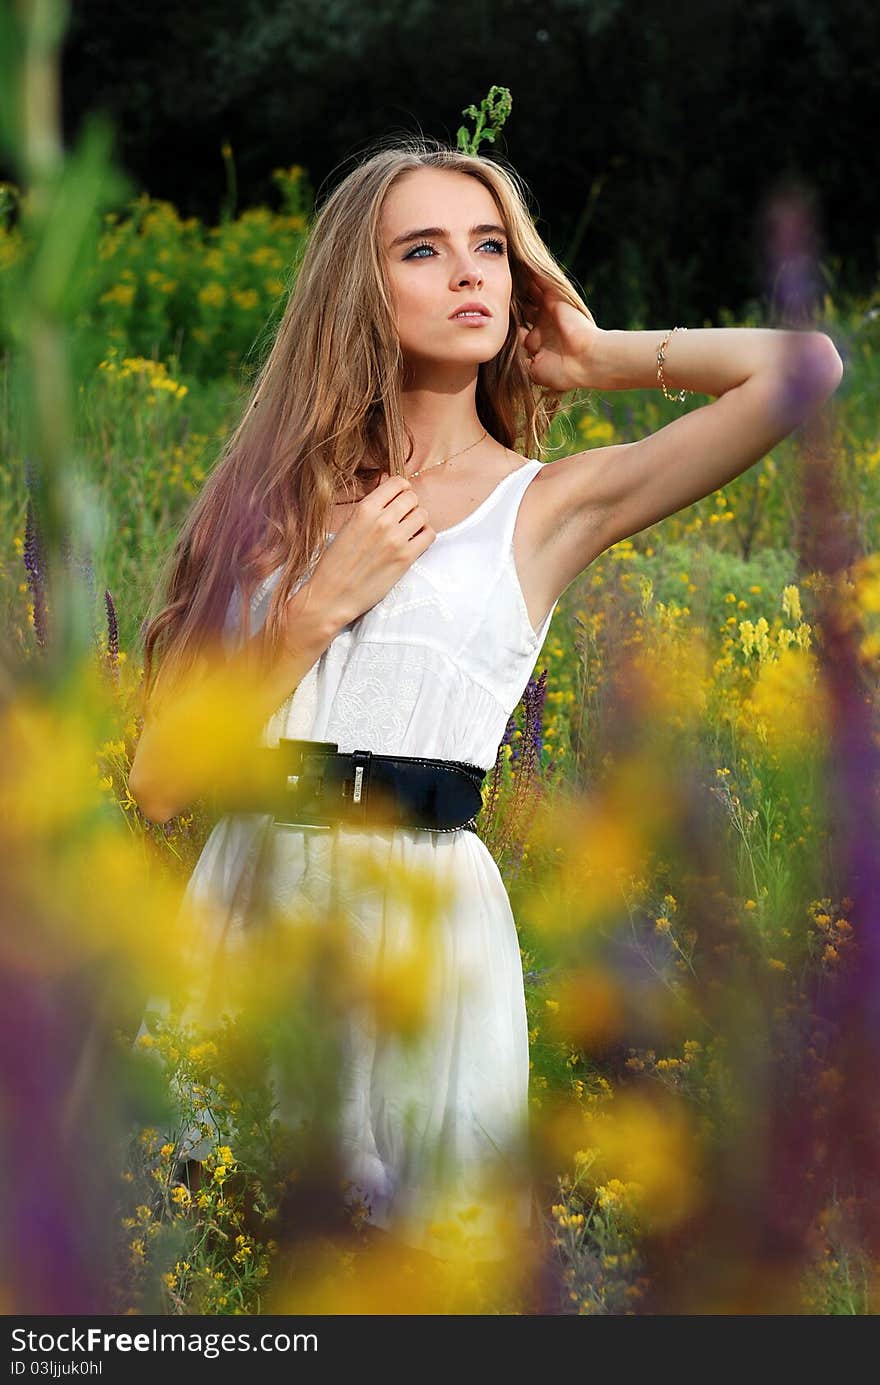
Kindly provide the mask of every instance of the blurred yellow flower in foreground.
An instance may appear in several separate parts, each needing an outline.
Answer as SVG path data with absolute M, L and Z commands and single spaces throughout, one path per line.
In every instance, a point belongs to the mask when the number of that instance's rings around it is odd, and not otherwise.
M 536 1149 L 547 1171 L 573 1165 L 585 1195 L 600 1189 L 613 1191 L 619 1184 L 627 1186 L 626 1206 L 647 1229 L 660 1229 L 675 1224 L 692 1213 L 701 1199 L 699 1134 L 682 1099 L 671 1091 L 618 1087 L 590 1100 L 588 1105 L 565 1098 L 550 1102 L 535 1123 Z
M 633 671 L 639 675 L 638 693 L 641 700 L 644 720 L 657 730 L 667 727 L 678 728 L 696 726 L 706 712 L 711 681 L 712 652 L 708 639 L 699 629 L 682 624 L 682 614 L 675 604 L 656 603 L 644 646 L 634 657 Z
M 3 841 L 27 849 L 28 845 L 68 829 L 86 814 L 95 811 L 103 800 L 92 773 L 94 746 L 90 717 L 73 704 L 62 710 L 40 699 L 37 692 L 28 692 L 6 706 L 0 718 L 0 819 Z
M 827 694 L 818 672 L 816 658 L 811 652 L 794 647 L 781 650 L 777 657 L 761 663 L 753 689 L 743 708 L 743 726 L 778 751 L 802 752 L 823 741 L 829 734 L 831 715 Z
M 585 1136 L 598 1152 L 595 1167 L 595 1182 L 608 1184 L 609 1179 L 618 1178 L 628 1184 L 639 1216 L 650 1227 L 662 1227 L 675 1224 L 694 1211 L 702 1197 L 698 1135 L 683 1100 L 668 1091 L 651 1095 L 636 1090 L 617 1090 L 612 1104 L 599 1114 L 585 1117 Z
M 438 997 L 432 994 L 431 982 L 434 971 L 432 949 L 423 942 L 421 946 L 417 945 L 371 968 L 365 982 L 365 997 L 374 1015 L 379 1030 L 384 1032 L 392 1030 L 414 1037 L 418 1035 L 432 1015 Z
M 210 655 L 203 655 L 197 670 L 177 680 L 171 697 L 165 688 L 161 708 L 155 715 L 149 710 L 144 734 L 150 734 L 150 759 L 154 766 L 166 765 L 177 783 L 187 785 L 189 801 L 208 791 L 230 796 L 231 807 L 260 809 L 269 790 L 275 768 L 254 753 L 257 745 L 269 743 L 259 734 L 266 721 L 260 697 L 260 674 L 237 659 L 228 662 L 220 649 Z
M 185 899 L 187 919 L 179 944 L 190 982 L 184 1021 L 211 1026 L 223 1016 L 280 1017 L 313 995 L 319 971 L 322 1001 L 330 1021 L 358 1007 L 378 1031 L 416 1040 L 446 1002 L 438 983 L 445 972 L 435 966 L 437 950 L 445 941 L 438 933 L 441 909 L 456 888 L 453 881 L 428 868 L 406 865 L 400 857 L 400 843 L 388 833 L 342 832 L 338 853 L 319 868 L 319 850 L 334 851 L 329 836 L 313 842 L 314 866 L 305 888 L 286 888 L 284 831 L 273 832 L 245 921 L 232 917 L 227 901 L 204 891 Z M 459 984 L 469 984 L 464 969 Z
M 548 1027 L 571 1045 L 589 1051 L 612 1041 L 622 1035 L 626 1016 L 626 999 L 619 981 L 607 970 L 597 967 L 583 967 L 562 981 L 557 990 L 557 1007 L 548 1018 Z
M 5 961 L 51 974 L 90 959 L 114 958 L 134 986 L 173 982 L 179 971 L 180 943 L 176 922 L 181 893 L 174 883 L 154 867 L 99 784 L 94 767 L 96 747 L 106 741 L 106 727 L 113 720 L 111 696 L 93 665 L 87 663 L 52 694 L 33 687 L 6 707 L 0 719 L 0 863 L 7 899 L 14 901 L 16 926 L 4 929 L 0 949 Z
M 402 1315 L 477 1314 L 504 1310 L 505 1297 L 514 1303 L 531 1265 L 529 1247 L 509 1236 L 498 1246 L 505 1252 L 492 1260 L 471 1259 L 465 1252 L 450 1258 L 435 1256 L 390 1239 L 355 1252 L 326 1238 L 299 1246 L 294 1265 L 287 1266 L 274 1289 L 267 1294 L 265 1312 L 271 1315 L 306 1314 L 329 1315 Z M 463 1229 L 462 1245 L 467 1240 Z
M 643 873 L 644 860 L 653 842 L 675 812 L 678 786 L 668 766 L 652 755 L 639 755 L 614 766 L 601 790 L 588 799 L 567 795 L 562 791 L 541 801 L 530 826 L 529 840 L 537 855 L 540 850 L 553 851 L 553 869 L 536 880 L 533 888 L 527 891 L 524 908 L 532 924 L 551 937 L 574 936 L 603 922 L 622 908 L 625 890 L 631 879 Z

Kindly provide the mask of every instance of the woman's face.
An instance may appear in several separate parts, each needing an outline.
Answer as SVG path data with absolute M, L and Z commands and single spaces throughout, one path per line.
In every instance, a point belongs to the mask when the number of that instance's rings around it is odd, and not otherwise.
M 508 335 L 512 281 L 507 252 L 507 238 L 501 215 L 489 190 L 474 177 L 450 170 L 425 168 L 404 174 L 386 196 L 380 224 L 380 234 L 402 351 L 408 362 L 423 366 L 460 364 L 472 370 L 497 356 Z M 480 303 L 488 315 L 466 318 L 452 316 L 467 303 Z

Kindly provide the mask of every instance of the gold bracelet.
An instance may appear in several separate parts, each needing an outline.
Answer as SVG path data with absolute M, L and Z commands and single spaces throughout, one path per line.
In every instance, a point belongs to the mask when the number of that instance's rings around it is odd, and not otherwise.
M 666 347 L 673 333 L 678 330 L 687 331 L 686 327 L 675 327 L 670 329 L 657 351 L 657 373 L 658 381 L 664 395 L 668 400 L 682 402 L 691 391 L 682 389 L 676 394 L 670 394 L 667 389 L 663 373 Z

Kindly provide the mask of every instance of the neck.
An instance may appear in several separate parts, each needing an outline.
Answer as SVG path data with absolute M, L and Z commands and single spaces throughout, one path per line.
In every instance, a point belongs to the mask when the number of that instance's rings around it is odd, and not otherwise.
M 475 401 L 476 377 L 471 372 L 465 381 L 459 372 L 457 383 L 451 376 L 445 385 L 433 380 L 431 389 L 413 386 L 403 389 L 402 405 L 405 422 L 413 439 L 413 454 L 407 467 L 408 472 L 437 464 L 443 459 L 479 441 L 484 430 L 477 414 Z

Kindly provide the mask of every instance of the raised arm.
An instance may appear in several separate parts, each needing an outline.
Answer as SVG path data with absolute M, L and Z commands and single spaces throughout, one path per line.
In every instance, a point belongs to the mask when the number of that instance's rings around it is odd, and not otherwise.
M 684 414 L 643 439 L 582 452 L 545 465 L 536 488 L 536 540 L 545 549 L 548 581 L 556 596 L 602 551 L 719 489 L 759 460 L 818 409 L 840 385 L 843 364 L 831 338 L 821 332 L 760 328 L 722 328 L 675 331 L 667 344 L 663 375 L 669 391 L 683 389 L 718 396 L 714 401 Z M 533 357 L 532 378 L 558 388 L 586 387 L 600 389 L 658 388 L 657 351 L 667 334 L 666 329 L 637 331 L 603 330 L 565 303 L 547 311 L 537 335 L 524 334 L 524 347 Z

